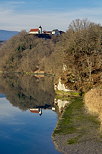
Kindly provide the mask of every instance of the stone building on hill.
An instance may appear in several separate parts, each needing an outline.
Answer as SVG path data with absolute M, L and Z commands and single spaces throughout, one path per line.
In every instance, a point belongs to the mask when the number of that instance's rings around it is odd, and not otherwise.
M 51 31 L 46 31 L 44 30 L 43 32 L 41 25 L 40 27 L 35 29 L 32 29 L 27 33 L 35 35 L 43 34 L 44 36 L 44 34 L 49 35 L 60 35 L 64 32 L 57 30 L 59 29 L 55 29 Z

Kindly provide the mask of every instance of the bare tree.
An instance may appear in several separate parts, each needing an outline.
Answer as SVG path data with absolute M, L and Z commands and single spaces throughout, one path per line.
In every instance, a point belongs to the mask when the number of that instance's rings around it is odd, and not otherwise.
M 91 22 L 86 19 L 81 20 L 79 19 L 75 19 L 77 20 L 73 20 L 69 26 L 69 30 L 70 29 L 74 31 L 84 30 L 93 25 L 95 24 Z

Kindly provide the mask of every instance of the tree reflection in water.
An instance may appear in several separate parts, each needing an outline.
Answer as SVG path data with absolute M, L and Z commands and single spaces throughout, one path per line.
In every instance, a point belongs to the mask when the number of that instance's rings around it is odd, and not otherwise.
M 54 89 L 53 78 L 51 77 L 37 78 L 33 76 L 25 76 L 19 75 L 13 76 L 9 75 L 8 77 L 7 75 L 0 78 L 0 93 L 4 93 L 12 105 L 18 107 L 22 110 L 34 109 L 34 108 L 39 110 L 40 114 L 39 112 L 40 116 L 42 113 L 41 109 L 51 108 L 53 107 L 54 99 Z

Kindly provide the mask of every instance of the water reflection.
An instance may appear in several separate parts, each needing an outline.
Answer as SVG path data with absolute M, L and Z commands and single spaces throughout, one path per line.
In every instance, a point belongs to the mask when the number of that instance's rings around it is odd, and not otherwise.
M 8 77 L 0 78 L 0 93 L 4 93 L 12 105 L 16 106 L 23 110 L 27 110 L 28 109 L 37 107 L 38 108 L 48 108 L 52 106 L 53 106 L 54 98 L 54 97 L 53 78 L 51 77 L 41 78 L 39 79 L 32 76 L 28 77 L 29 76 L 17 76 L 13 77 L 12 76 Z
M 0 98 L 2 98 L 6 97 L 4 94 L 0 94 Z
M 29 110 L 31 111 L 30 112 L 34 113 L 38 113 L 41 117 L 42 113 L 42 108 L 34 108 Z
M 55 99 L 54 102 L 55 107 L 56 107 L 59 114 L 59 115 L 62 114 L 65 108 L 65 107 L 71 102 L 67 100 Z
M 41 154 L 39 153 L 46 154 L 55 154 L 60 153 L 56 151 L 51 139 L 51 135 L 55 127 L 57 121 L 57 117 L 56 113 L 52 111 L 52 108 L 54 108 L 54 92 L 53 83 L 52 85 L 53 79 L 51 78 L 42 78 L 38 79 L 32 76 L 32 77 L 23 76 L 7 77 L 6 76 L 0 78 L 0 94 L 1 92 L 0 99 L 0 153 L 5 154 L 9 153 L 12 154 L 34 154 L 32 153 Z M 42 114 L 43 112 L 43 116 L 39 116 L 39 114 Z M 40 113 L 36 114 L 35 115 L 35 111 Z
M 19 107 L 19 109 L 24 110 L 28 110 L 28 108 L 30 112 L 37 113 L 40 115 L 42 115 L 43 114 L 42 109 L 47 110 L 45 109 L 50 109 L 54 111 L 56 110 L 60 115 L 63 111 L 66 105 L 69 104 L 69 101 L 57 99 L 55 99 L 55 96 L 53 84 L 53 79 L 52 77 L 38 78 L 37 78 L 33 76 L 5 76 L 1 78 L 0 79 L 0 93 L 5 93 L 0 95 L 2 97 L 4 97 L 6 95 L 7 98 L 13 106 Z

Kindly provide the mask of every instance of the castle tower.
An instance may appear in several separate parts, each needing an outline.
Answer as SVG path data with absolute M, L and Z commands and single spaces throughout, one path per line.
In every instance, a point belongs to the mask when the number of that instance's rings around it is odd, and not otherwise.
M 40 34 L 42 34 L 42 27 L 40 25 L 39 30 Z

